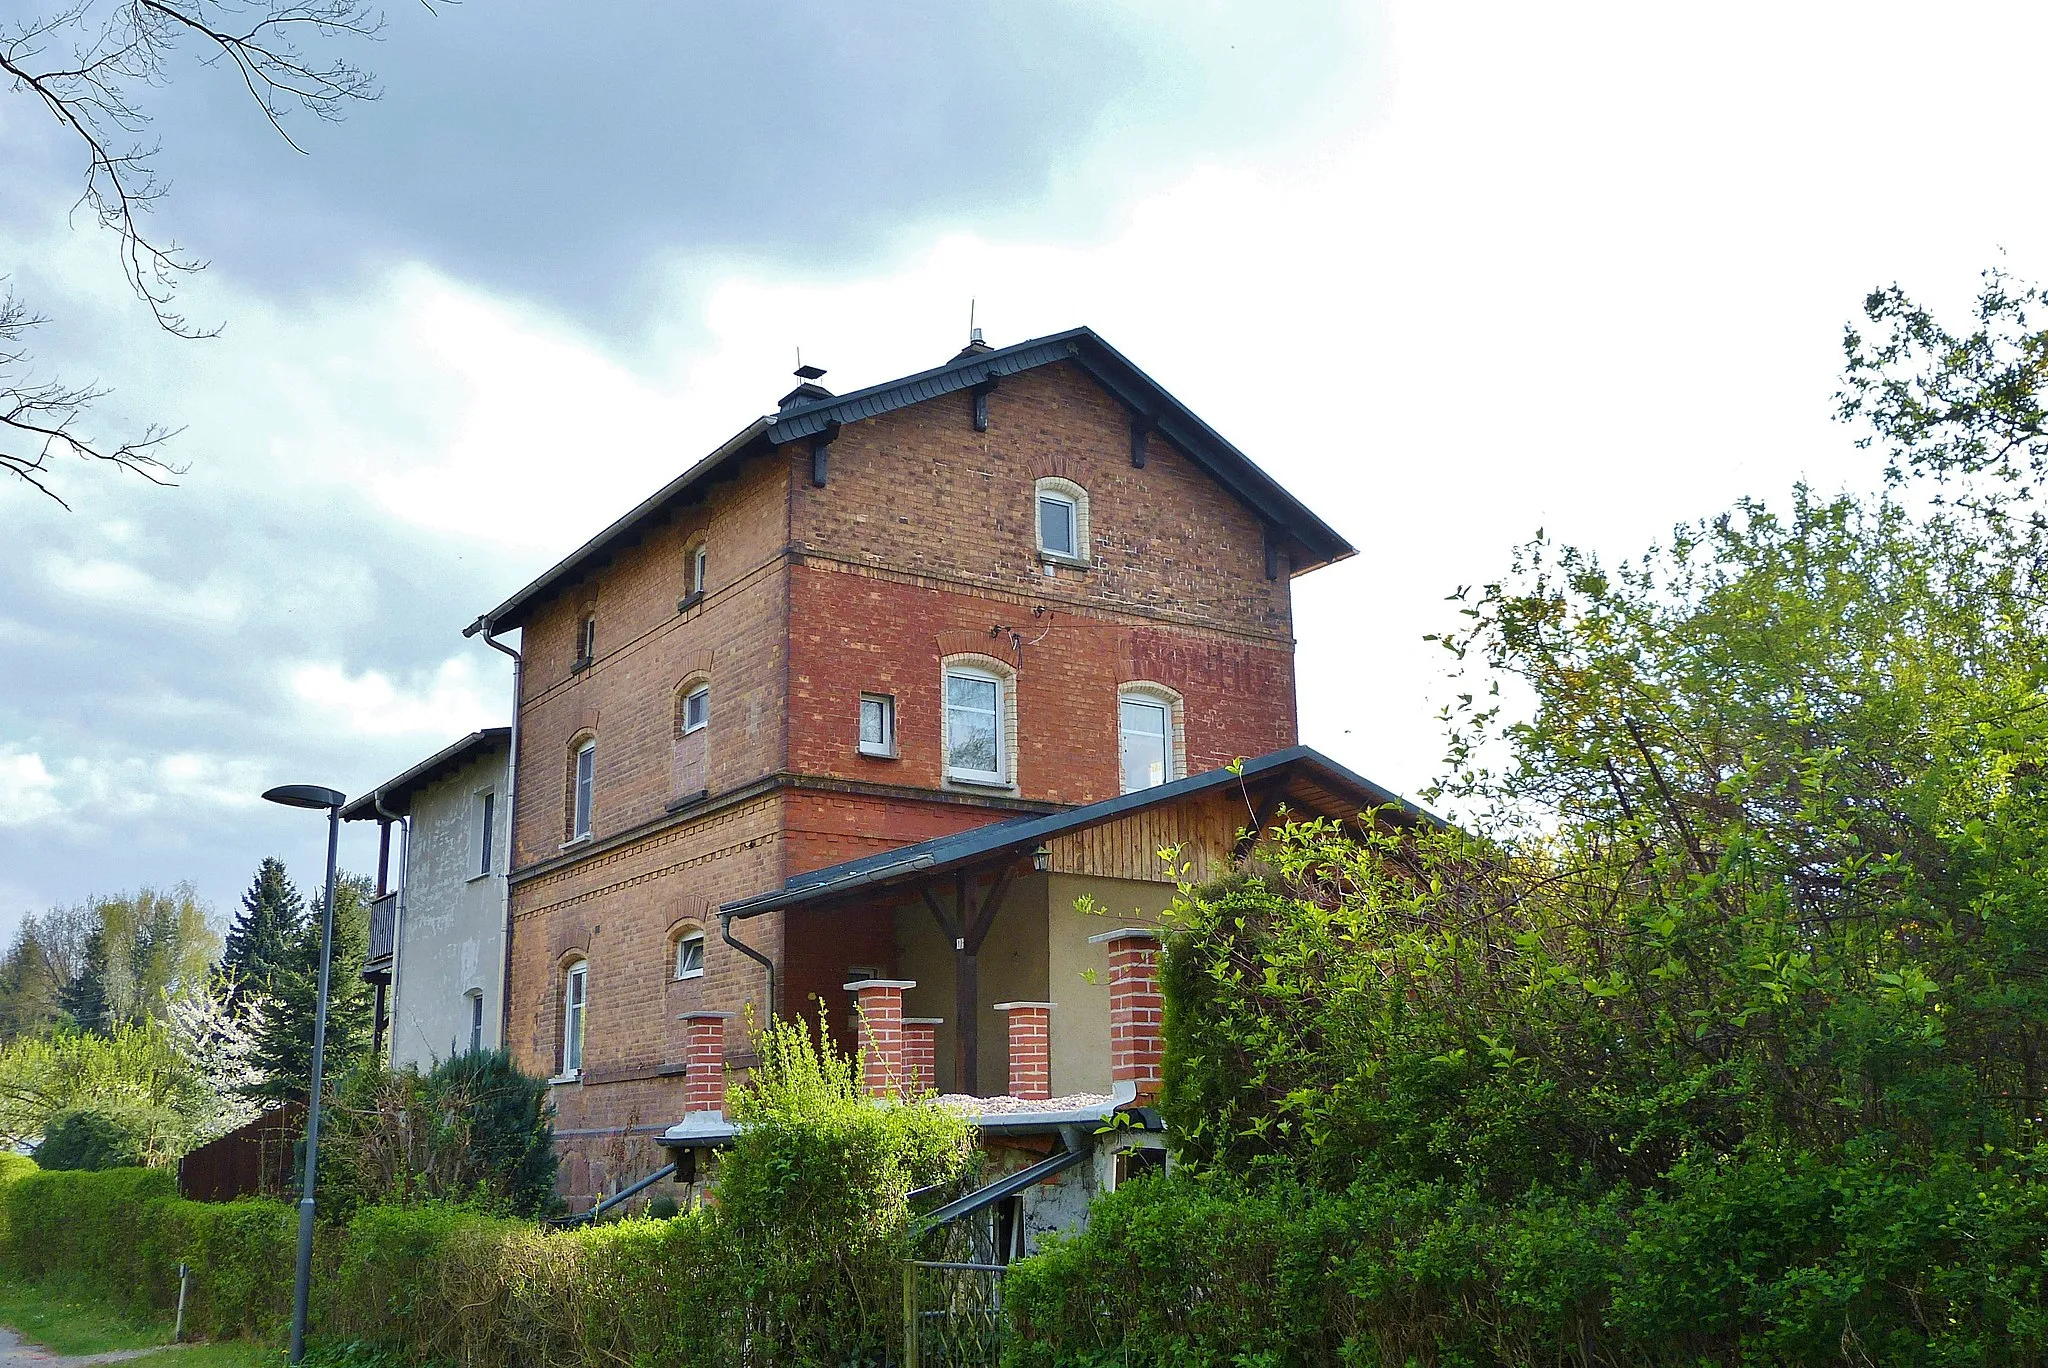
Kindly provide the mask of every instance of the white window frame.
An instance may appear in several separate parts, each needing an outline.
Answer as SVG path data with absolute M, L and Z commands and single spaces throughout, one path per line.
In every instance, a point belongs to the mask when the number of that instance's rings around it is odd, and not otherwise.
M 674 980 L 679 981 L 703 977 L 707 943 L 706 933 L 700 927 L 686 927 L 675 936 L 672 942 L 672 956 L 671 967 Z M 696 964 L 694 968 L 686 968 L 684 964 L 685 947 L 692 944 L 697 947 Z
M 947 665 L 943 672 L 942 712 L 945 720 L 945 750 L 942 758 L 947 779 L 954 781 L 989 786 L 1008 786 L 1009 760 L 1007 691 L 1011 684 L 1004 676 L 982 666 L 963 665 Z M 996 768 L 992 771 L 969 770 L 952 764 L 952 722 L 955 706 L 951 701 L 950 681 L 956 677 L 992 684 L 995 690 L 993 711 L 996 758 Z
M 578 627 L 577 659 L 584 662 L 594 661 L 595 655 L 596 612 L 592 611 L 584 616 Z
M 1039 550 L 1045 554 L 1078 560 L 1079 535 L 1079 513 L 1077 501 L 1066 494 L 1048 489 L 1040 489 L 1037 496 Z M 1064 510 L 1067 524 L 1067 545 L 1064 549 L 1051 543 L 1046 536 L 1046 516 L 1048 505 Z
M 897 755 L 896 742 L 895 699 L 893 695 L 863 692 L 859 695 L 858 750 L 861 755 L 880 758 L 893 758 Z M 881 737 L 871 742 L 867 736 L 866 720 L 870 704 L 877 707 L 881 721 Z
M 700 539 L 691 549 L 689 570 L 690 590 L 693 595 L 703 595 L 708 589 L 708 545 Z
M 575 754 L 571 800 L 572 807 L 571 842 L 586 840 L 591 837 L 594 820 L 594 763 L 595 737 L 582 741 Z
M 1135 703 L 1163 710 L 1165 717 L 1165 775 L 1161 783 L 1169 783 L 1186 776 L 1186 743 L 1183 699 L 1177 691 L 1151 681 L 1135 681 L 1119 686 L 1117 700 L 1119 789 L 1125 793 L 1140 791 L 1124 787 L 1122 711 L 1125 703 Z
M 708 682 L 700 682 L 689 687 L 683 697 L 683 734 L 687 736 L 708 727 L 708 701 L 709 687 Z M 697 713 L 695 719 L 691 721 L 693 712 Z
M 493 874 L 497 855 L 495 833 L 497 796 L 494 788 L 484 788 L 475 792 L 473 808 L 475 814 L 470 878 L 479 878 Z
M 568 963 L 563 972 L 563 1058 L 562 1078 L 577 1078 L 581 1077 L 588 1016 L 588 958 L 578 958 Z
M 1091 521 L 1088 491 L 1083 486 L 1069 479 L 1048 476 L 1036 480 L 1031 511 L 1033 538 L 1040 560 L 1049 564 L 1085 568 L 1091 565 Z M 1045 543 L 1041 504 L 1047 500 L 1063 504 L 1069 509 L 1073 548 L 1064 551 L 1049 547 Z
M 464 996 L 469 1009 L 470 1025 L 470 1040 L 469 1049 L 471 1053 L 481 1052 L 483 1048 L 484 1016 L 483 1009 L 483 994 L 481 989 L 470 989 Z

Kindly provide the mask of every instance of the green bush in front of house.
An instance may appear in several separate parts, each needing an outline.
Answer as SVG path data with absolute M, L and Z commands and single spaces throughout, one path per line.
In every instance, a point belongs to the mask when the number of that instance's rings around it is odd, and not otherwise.
M 717 1202 L 665 1219 L 637 1218 L 561 1231 L 505 1215 L 495 1194 L 468 1205 L 437 1201 L 361 1205 L 319 1234 L 312 1330 L 347 1359 L 464 1364 L 473 1368 L 658 1363 L 722 1368 L 741 1361 L 798 1368 L 881 1363 L 900 1347 L 901 1265 L 915 1238 L 909 1191 L 968 1178 L 977 1158 L 967 1123 L 931 1100 L 879 1108 L 860 1094 L 858 1067 L 805 1027 L 781 1025 L 760 1040 L 762 1063 L 729 1103 L 747 1129 L 718 1167 Z M 97 1172 L 29 1173 L 0 1195 L 8 1233 L 0 1261 L 16 1277 L 82 1281 L 128 1312 L 161 1312 L 175 1303 L 179 1262 L 193 1270 L 187 1325 L 202 1335 L 274 1334 L 289 1314 L 295 1230 L 292 1208 L 269 1200 L 206 1205 L 179 1199 L 168 1171 L 136 1168 Z
M 1871 297 L 1874 349 L 1851 331 L 1847 407 L 1868 406 L 1896 466 L 1943 475 L 1941 497 L 1820 498 L 1803 489 L 1776 511 L 1747 500 L 1622 563 L 1536 538 L 1497 581 L 1460 594 L 1463 622 L 1441 639 L 1469 674 L 1451 704 L 1446 796 L 1471 833 L 1418 823 L 1290 826 L 1233 876 L 1183 891 L 1163 953 L 1166 1046 L 1162 1103 L 1179 1170 L 1101 1203 L 1090 1229 L 1009 1274 L 1018 1363 L 1605 1365 L 2043 1365 L 2048 1359 L 2048 584 L 2048 463 L 2000 465 L 2048 431 L 2048 333 L 2027 322 L 2048 296 L 1992 280 L 1964 338 L 1950 337 L 1891 292 Z
M 224 1336 L 270 1333 L 288 1317 L 296 1234 L 293 1209 L 282 1203 L 257 1198 L 216 1205 L 179 1198 L 173 1176 L 162 1169 L 125 1168 L 96 1171 L 30 1173 L 7 1185 L 0 1197 L 5 1216 L 4 1266 L 9 1274 L 30 1281 L 60 1279 L 95 1288 L 114 1308 L 137 1316 L 167 1311 L 176 1304 L 180 1263 L 191 1269 L 186 1325 L 197 1335 Z

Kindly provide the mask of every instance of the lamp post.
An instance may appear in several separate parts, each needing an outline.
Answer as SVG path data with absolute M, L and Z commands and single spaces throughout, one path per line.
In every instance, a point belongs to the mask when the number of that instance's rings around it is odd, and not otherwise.
M 330 978 L 339 824 L 345 794 L 318 785 L 284 785 L 264 792 L 263 799 L 290 807 L 327 810 L 329 826 L 317 992 L 308 1101 L 308 1115 L 302 1196 L 299 1206 L 299 1224 L 293 1314 L 290 1342 L 290 1364 L 299 1364 L 304 1358 L 310 1284 L 323 1064 Z

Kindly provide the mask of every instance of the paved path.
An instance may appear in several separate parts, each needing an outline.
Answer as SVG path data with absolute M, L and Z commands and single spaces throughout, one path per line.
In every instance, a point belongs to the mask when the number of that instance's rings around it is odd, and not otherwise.
M 0 1368 L 88 1368 L 92 1365 L 112 1364 L 163 1351 L 166 1346 L 126 1351 L 76 1356 L 62 1356 L 25 1340 L 16 1332 L 0 1327 Z

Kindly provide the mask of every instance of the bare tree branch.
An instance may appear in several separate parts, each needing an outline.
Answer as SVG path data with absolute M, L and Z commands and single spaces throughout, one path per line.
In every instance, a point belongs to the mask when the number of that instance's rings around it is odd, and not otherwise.
M 341 118 L 350 103 L 377 98 L 373 76 L 343 57 L 318 56 L 313 49 L 336 39 L 373 39 L 383 22 L 367 0 L 68 0 L 41 16 L 0 26 L 0 68 L 13 92 L 33 96 L 72 140 L 86 164 L 78 208 L 89 209 L 100 227 L 115 234 L 123 275 L 160 328 L 181 338 L 213 337 L 219 328 L 194 325 L 174 307 L 178 284 L 206 264 L 151 228 L 146 217 L 166 188 L 155 167 L 159 145 L 142 140 L 151 122 L 147 96 L 166 83 L 178 57 L 189 46 L 200 66 L 233 69 L 265 120 L 296 150 L 284 122 L 294 111 L 330 121 Z M 107 389 L 33 377 L 25 335 L 42 321 L 9 292 L 0 301 L 0 468 L 63 504 L 47 481 L 53 456 L 66 455 L 113 464 L 162 484 L 175 471 L 155 453 L 174 434 L 153 424 L 135 438 L 111 445 L 81 436 L 80 425 Z

